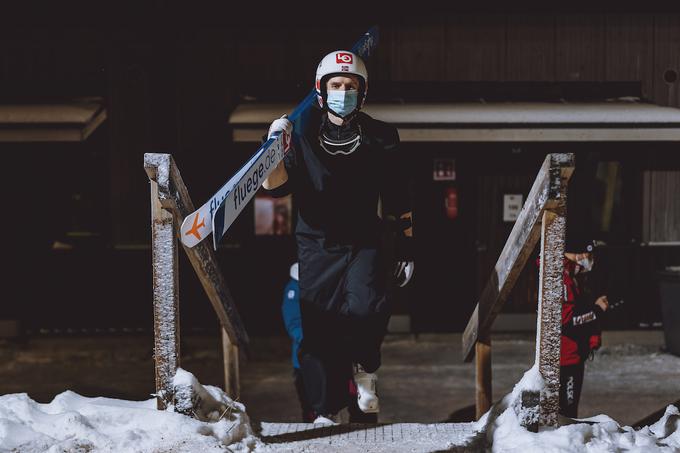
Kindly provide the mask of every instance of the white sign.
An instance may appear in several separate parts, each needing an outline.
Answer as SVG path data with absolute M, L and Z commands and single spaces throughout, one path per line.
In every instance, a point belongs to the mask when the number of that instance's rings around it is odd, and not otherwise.
M 434 159 L 433 164 L 433 181 L 456 181 L 455 160 L 451 158 L 443 158 L 441 159 Z
M 522 207 L 523 201 L 523 196 L 520 194 L 504 194 L 503 213 L 503 222 L 512 222 L 516 221 L 518 217 Z

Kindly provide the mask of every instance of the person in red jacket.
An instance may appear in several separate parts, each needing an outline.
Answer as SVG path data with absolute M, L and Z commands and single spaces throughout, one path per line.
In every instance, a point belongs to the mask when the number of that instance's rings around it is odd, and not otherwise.
M 606 295 L 593 296 L 588 286 L 587 281 L 583 274 L 591 271 L 594 265 L 593 243 L 581 240 L 571 240 L 567 239 L 563 273 L 564 291 L 564 296 L 562 308 L 562 323 L 560 373 L 560 414 L 573 418 L 577 417 L 579 401 L 583 382 L 585 360 L 596 350 L 601 346 L 601 319 L 604 312 L 608 309 L 609 305 Z

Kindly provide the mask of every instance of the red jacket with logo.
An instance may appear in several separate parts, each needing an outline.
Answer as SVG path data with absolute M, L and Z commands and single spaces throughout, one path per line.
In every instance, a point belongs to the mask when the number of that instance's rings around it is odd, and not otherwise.
M 583 289 L 576 278 L 581 268 L 578 264 L 565 258 L 564 263 L 563 280 L 564 290 L 562 308 L 561 352 L 560 365 L 563 366 L 579 364 L 587 359 L 592 351 L 598 349 L 601 345 L 601 320 L 602 311 L 594 302 L 594 298 Z M 540 265 L 540 259 L 536 263 Z
M 564 298 L 562 306 L 562 322 L 561 353 L 560 366 L 578 364 L 587 359 L 591 352 L 601 347 L 601 325 L 600 320 L 603 312 L 594 302 L 593 297 L 588 294 L 580 286 L 576 276 L 580 270 L 580 266 L 576 263 L 565 258 L 563 275 L 564 289 Z

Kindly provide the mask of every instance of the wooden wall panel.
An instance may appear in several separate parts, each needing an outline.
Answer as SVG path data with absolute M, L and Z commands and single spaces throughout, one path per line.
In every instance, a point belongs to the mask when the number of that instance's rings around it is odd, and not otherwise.
M 295 69 L 297 70 L 296 79 L 312 88 L 314 83 L 314 78 L 317 66 L 321 59 L 327 54 L 335 50 L 345 49 L 349 50 L 352 46 L 366 31 L 368 27 L 359 26 L 353 25 L 329 32 L 328 27 L 319 26 L 299 27 L 294 34 L 295 40 L 294 46 L 297 51 L 297 64 Z
M 179 140 L 178 151 L 174 156 L 194 201 L 200 203 L 214 192 L 217 185 L 228 177 L 230 170 L 229 164 L 234 158 L 228 122 L 228 116 L 239 98 L 239 90 L 236 81 L 234 36 L 227 30 L 215 30 L 204 30 L 191 40 L 186 40 L 178 52 L 179 67 L 178 72 L 178 84 Z M 241 165 L 232 161 L 232 166 Z
M 392 80 L 393 53 L 394 37 L 394 27 L 389 24 L 381 24 L 379 27 L 379 42 L 375 54 L 368 60 L 367 65 L 369 72 L 369 85 L 371 80 L 374 82 L 384 82 Z
M 540 160 L 545 154 L 527 150 L 516 153 L 499 147 L 498 149 L 486 148 L 481 151 L 493 153 L 497 159 L 495 163 L 482 165 L 480 161 L 475 178 L 477 182 L 475 195 L 477 220 L 475 231 L 478 250 L 477 257 L 478 274 L 477 287 L 480 294 L 490 275 L 500 255 L 513 227 L 513 223 L 503 221 L 503 198 L 505 194 L 522 194 L 524 202 L 540 167 Z M 505 312 L 528 313 L 535 312 L 538 269 L 534 260 L 530 259 L 523 270 L 503 310 Z
M 148 115 L 151 101 L 149 82 L 149 69 L 145 62 L 151 58 L 152 48 L 146 44 L 133 46 L 122 46 L 111 54 L 109 64 L 109 81 L 108 120 L 111 133 L 110 176 L 112 234 L 114 245 L 148 244 L 150 240 L 148 228 L 142 220 L 149 217 L 149 199 L 143 195 L 148 192 L 148 181 L 143 173 L 143 154 L 153 149 Z
M 295 67 L 294 49 L 293 45 L 292 34 L 272 27 L 258 26 L 242 27 L 237 30 L 236 47 L 236 63 L 235 68 L 239 85 L 253 81 L 294 80 L 296 75 L 300 73 Z
M 645 171 L 644 176 L 643 195 L 644 199 L 643 218 L 643 241 L 648 242 L 680 242 L 680 205 L 677 196 L 680 191 L 680 171 Z
M 299 63 L 295 68 L 295 74 L 294 79 L 299 81 L 298 83 L 309 86 L 310 90 L 314 85 L 314 78 L 317 66 L 322 57 L 328 53 L 339 48 L 350 48 L 349 38 L 344 40 L 336 40 L 337 33 L 329 33 L 320 26 L 310 27 L 298 28 L 293 36 L 295 40 L 294 45 L 297 52 L 296 58 Z
M 680 107 L 680 13 L 655 15 L 654 52 L 654 65 L 653 82 L 654 92 L 653 99 L 658 104 Z M 672 82 L 672 76 L 674 71 L 676 79 Z M 668 80 L 663 78 L 666 73 Z
M 605 16 L 601 14 L 558 14 L 556 18 L 555 26 L 556 44 L 555 48 L 556 70 L 555 78 L 559 81 L 604 81 L 605 43 L 605 35 L 604 30 Z
M 509 14 L 507 21 L 507 51 L 506 80 L 513 81 L 553 81 L 555 77 L 555 21 L 553 15 L 524 14 Z
M 440 81 L 445 79 L 445 51 L 444 47 L 445 35 L 444 21 L 434 20 L 424 24 L 417 25 L 403 24 L 394 27 L 393 56 L 393 81 Z
M 653 90 L 653 73 L 652 69 L 653 57 L 653 16 L 649 14 L 607 14 L 606 19 L 606 48 L 605 81 L 642 81 L 643 97 L 651 97 Z
M 505 40 L 506 24 L 506 16 L 501 14 L 456 14 L 449 18 L 446 25 L 446 79 L 452 81 L 499 81 L 504 79 L 505 73 L 505 60 L 506 44 Z

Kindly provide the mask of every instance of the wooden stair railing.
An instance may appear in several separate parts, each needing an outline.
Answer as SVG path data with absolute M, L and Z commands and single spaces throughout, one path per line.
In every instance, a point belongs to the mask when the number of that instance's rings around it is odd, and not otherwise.
M 536 344 L 536 358 L 539 370 L 546 385 L 545 390 L 539 394 L 524 394 L 518 407 L 534 406 L 534 410 L 522 410 L 523 414 L 532 413 L 541 415 L 529 420 L 523 420 L 523 425 L 536 430 L 539 425 L 556 426 L 559 407 L 559 364 L 563 286 L 562 278 L 566 216 L 567 186 L 574 169 L 574 154 L 548 154 L 547 155 L 489 279 L 463 334 L 462 340 L 463 360 L 469 363 L 476 355 L 476 413 L 478 418 L 490 408 L 492 401 L 491 378 L 491 327 L 540 238 L 539 302 Z
M 144 167 L 151 183 L 151 216 L 154 314 L 154 334 L 155 338 L 154 353 L 157 398 L 159 409 L 164 409 L 172 398 L 172 380 L 180 363 L 180 350 L 178 268 L 178 244 L 179 226 L 186 215 L 194 212 L 194 206 L 174 160 L 170 154 L 148 153 L 144 155 Z M 210 248 L 210 241 L 204 241 L 192 248 L 183 247 L 196 273 L 221 324 L 222 347 L 225 379 L 225 392 L 233 399 L 237 399 L 240 393 L 239 372 L 239 350 L 247 355 L 249 339 L 225 281 L 219 268 L 214 251 Z

